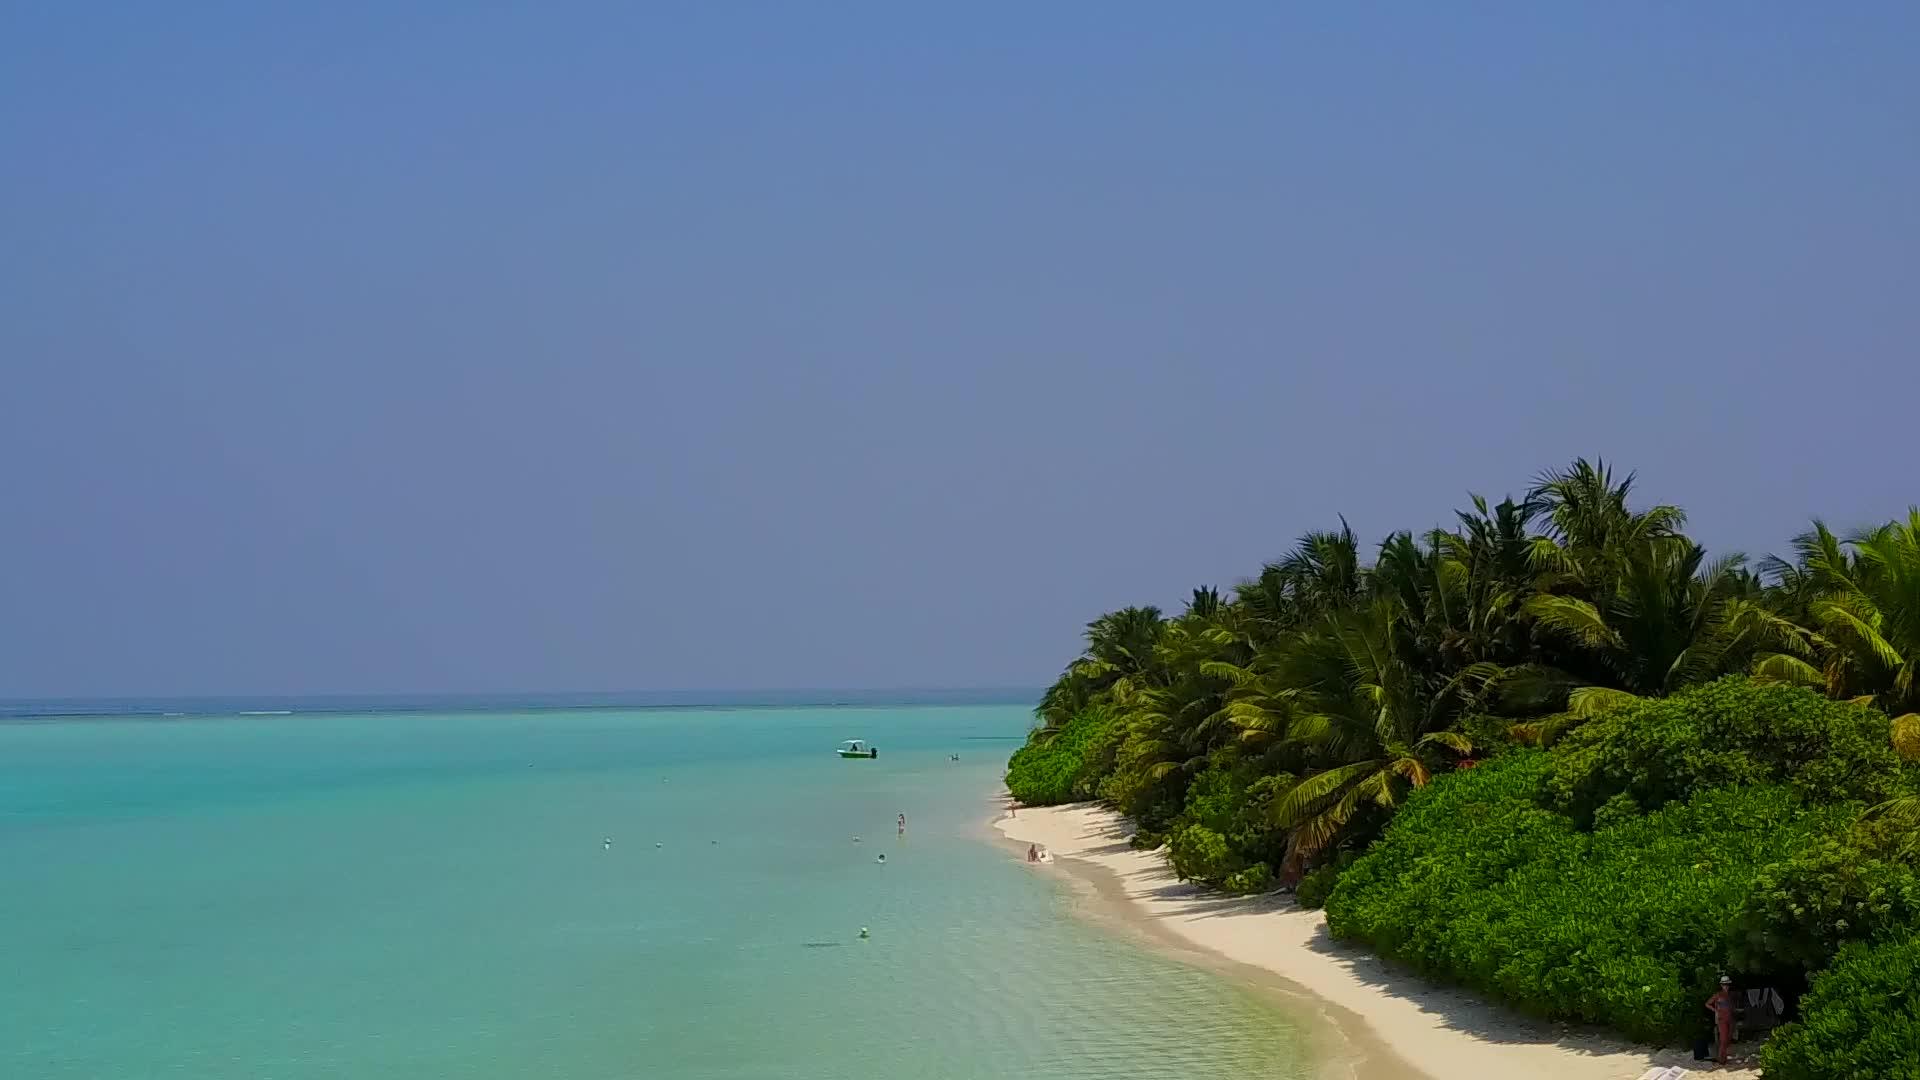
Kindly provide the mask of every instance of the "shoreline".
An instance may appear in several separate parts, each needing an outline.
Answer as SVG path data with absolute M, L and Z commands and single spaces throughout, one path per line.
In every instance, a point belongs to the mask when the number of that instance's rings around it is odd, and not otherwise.
M 1074 898 L 1072 916 L 1183 964 L 1201 968 L 1255 995 L 1288 1019 L 1299 1022 L 1312 1047 L 1315 1080 L 1433 1080 L 1428 1074 L 1405 1061 L 1362 1017 L 1319 996 L 1285 976 L 1196 943 L 1154 919 L 1143 917 L 1128 891 L 1126 879 L 1108 867 L 1087 859 L 1059 857 L 1032 870 L 1053 872 L 1071 888 Z M 988 842 L 1005 848 L 1010 856 L 1023 861 L 1028 840 L 1013 838 L 1002 826 L 1008 819 L 1004 809 L 998 817 L 982 824 Z M 1001 807 L 1011 807 L 1011 798 L 1001 791 L 996 800 Z
M 1758 1071 L 1695 1062 L 1687 1050 L 1641 1047 L 1607 1035 L 1524 1017 L 1455 988 L 1440 986 L 1398 969 L 1362 948 L 1334 941 L 1326 931 L 1323 913 L 1298 908 L 1288 897 L 1227 897 L 1178 881 L 1159 853 L 1135 851 L 1127 844 L 1133 830 L 1118 814 L 1090 803 L 1003 812 L 992 824 L 999 834 L 1018 845 L 1039 844 L 1055 857 L 1034 870 L 1058 871 L 1101 898 L 1115 921 L 1157 943 L 1233 977 L 1279 993 L 1291 1003 L 1316 1007 L 1334 1030 L 1326 1075 L 1365 1080 L 1487 1080 L 1494 1077 L 1550 1077 L 1554 1080 L 1638 1080 L 1653 1069 L 1679 1065 L 1690 1076 L 1758 1080 Z

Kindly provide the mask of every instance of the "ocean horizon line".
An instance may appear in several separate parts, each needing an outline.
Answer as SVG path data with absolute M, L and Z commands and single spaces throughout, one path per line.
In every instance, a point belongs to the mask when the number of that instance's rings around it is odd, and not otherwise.
M 802 688 L 767 690 L 667 690 L 603 692 L 585 691 L 266 695 L 188 695 L 32 697 L 0 698 L 0 720 L 37 720 L 137 716 L 176 718 L 215 716 L 272 716 L 377 712 L 619 710 L 1015 705 L 1036 703 L 1043 691 L 1037 687 L 933 687 L 925 688 Z

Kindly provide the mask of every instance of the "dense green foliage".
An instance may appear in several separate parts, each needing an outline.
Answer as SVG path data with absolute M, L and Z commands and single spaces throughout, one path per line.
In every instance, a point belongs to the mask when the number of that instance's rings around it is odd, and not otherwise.
M 1841 539 L 1820 523 L 1753 573 L 1739 555 L 1713 558 L 1684 535 L 1685 515 L 1675 506 L 1632 507 L 1632 476 L 1617 482 L 1604 464 L 1583 461 L 1542 475 L 1524 497 L 1492 504 L 1477 496 L 1450 528 L 1389 534 L 1368 561 L 1350 529 L 1312 533 L 1229 593 L 1199 588 L 1180 614 L 1126 607 L 1089 623 L 1085 649 L 1044 695 L 1031 739 L 1009 765 L 1009 787 L 1027 803 L 1097 797 L 1135 820 L 1138 846 L 1162 845 L 1180 877 L 1237 892 L 1294 884 L 1306 904 L 1325 898 L 1335 928 L 1408 963 L 1553 1016 L 1599 1021 L 1648 1038 L 1670 1038 L 1698 1020 L 1703 992 L 1725 967 L 1795 990 L 1852 941 L 1884 942 L 1915 926 L 1914 877 L 1920 864 L 1920 786 L 1902 759 L 1920 759 L 1920 513 Z
M 1182 810 L 1167 840 L 1170 865 L 1182 879 L 1211 883 L 1236 892 L 1260 891 L 1271 886 L 1273 866 L 1284 852 L 1286 835 L 1272 823 L 1272 805 L 1275 794 L 1286 790 L 1292 778 L 1286 775 L 1263 775 L 1243 761 L 1236 769 L 1216 764 L 1202 771 L 1188 787 Z
M 1101 748 L 1111 742 L 1117 726 L 1115 714 L 1098 708 L 1089 708 L 1076 715 L 1070 722 L 1049 732 L 1048 739 L 1034 741 L 1016 751 L 1009 762 L 1006 780 L 1010 793 L 1026 805 L 1050 805 L 1091 797 L 1092 789 L 1081 786 L 1084 779 L 1094 774 L 1088 765 L 1098 762 Z
M 1784 862 L 1762 869 L 1735 923 L 1731 965 L 1749 971 L 1781 971 L 1796 967 L 1810 973 L 1825 967 L 1844 943 L 1902 934 L 1920 925 L 1920 875 L 1915 868 L 1850 839 L 1822 841 Z
M 1308 909 L 1320 909 L 1332 893 L 1338 881 L 1340 868 L 1330 864 L 1319 867 L 1303 876 L 1296 887 L 1296 899 L 1301 906 Z
M 1664 760 L 1637 756 L 1649 727 L 1692 728 L 1725 710 L 1775 711 L 1769 697 L 1801 702 L 1800 691 L 1735 682 L 1716 684 L 1631 710 L 1643 724 L 1594 723 L 1556 749 L 1510 755 L 1435 786 L 1408 804 L 1381 842 L 1347 871 L 1327 907 L 1335 935 L 1358 940 L 1423 971 L 1460 981 L 1547 1017 L 1602 1023 L 1647 1039 L 1679 1038 L 1697 1024 L 1700 1005 L 1728 964 L 1730 926 L 1749 904 L 1762 873 L 1846 827 L 1858 810 L 1783 782 L 1797 763 L 1767 740 L 1710 758 L 1707 773 L 1733 772 L 1743 783 L 1699 784 L 1700 763 L 1682 752 Z M 1559 811 L 1569 773 L 1602 811 L 1589 822 Z M 1844 730 L 1859 721 L 1860 706 L 1835 706 L 1814 696 L 1808 703 Z M 1594 770 L 1594 761 L 1633 763 L 1610 770 Z M 1647 810 L 1630 800 L 1629 791 L 1646 792 Z M 1782 739 L 1790 744 L 1805 733 L 1794 725 Z
M 1041 801 L 1096 796 L 1131 816 L 1144 835 L 1173 841 L 1187 825 L 1200 824 L 1226 842 L 1225 856 L 1200 832 L 1179 846 L 1178 870 L 1210 885 L 1259 864 L 1289 883 L 1322 861 L 1370 844 L 1406 796 L 1440 774 L 1521 741 L 1547 746 L 1608 712 L 1741 672 L 1767 683 L 1811 686 L 1838 700 L 1858 699 L 1899 716 L 1848 736 L 1919 756 L 1920 514 L 1842 540 L 1820 524 L 1794 542 L 1793 559 L 1768 558 L 1757 575 L 1736 555 L 1713 559 L 1682 533 L 1686 515 L 1675 506 L 1632 507 L 1632 477 L 1617 481 L 1603 463 L 1579 462 L 1542 475 L 1524 497 L 1493 504 L 1476 496 L 1451 528 L 1389 534 L 1369 564 L 1350 529 L 1311 533 L 1229 594 L 1203 587 L 1176 617 L 1150 607 L 1123 607 L 1088 624 L 1086 649 L 1045 693 L 1032 743 L 1044 746 L 1088 708 L 1101 711 L 1101 735 L 1073 757 L 1021 756 L 1018 780 Z M 1663 737 L 1688 744 L 1704 784 L 1734 781 L 1713 771 L 1722 736 L 1742 737 L 1726 711 L 1656 736 L 1639 753 L 1660 753 Z M 1254 810 L 1228 822 L 1189 797 L 1200 775 L 1225 769 Z M 1886 812 L 1920 824 L 1920 801 L 1893 791 Z M 1831 773 L 1842 781 L 1864 748 L 1836 746 Z M 1791 718 L 1801 706 L 1783 702 L 1772 720 Z
M 1761 1053 L 1764 1075 L 1773 1080 L 1920 1080 L 1920 933 L 1874 945 L 1855 943 L 1843 950 L 1830 968 L 1816 979 L 1803 1004 L 1803 1019 L 1778 1031 Z
M 1848 941 L 1911 932 L 1920 916 L 1920 887 L 1913 868 L 1889 853 L 1888 831 L 1853 827 L 1865 800 L 1882 798 L 1912 783 L 1909 770 L 1888 746 L 1884 716 L 1861 705 L 1831 701 L 1806 690 L 1731 678 L 1661 699 L 1629 704 L 1585 725 L 1550 750 L 1519 751 L 1447 779 L 1410 800 L 1379 843 L 1345 872 L 1327 905 L 1331 930 L 1427 973 L 1460 982 L 1546 1017 L 1604 1024 L 1650 1041 L 1680 1038 L 1693 1029 L 1720 973 L 1730 971 L 1792 988 Z
M 1573 732 L 1558 748 L 1548 782 L 1549 804 L 1588 826 L 1602 809 L 1629 806 L 1649 811 L 1709 787 L 1781 781 L 1819 800 L 1880 802 L 1898 793 L 1903 780 L 1884 715 L 1855 704 L 1831 701 L 1803 688 L 1761 685 L 1745 679 L 1726 679 L 1674 697 L 1631 702 Z

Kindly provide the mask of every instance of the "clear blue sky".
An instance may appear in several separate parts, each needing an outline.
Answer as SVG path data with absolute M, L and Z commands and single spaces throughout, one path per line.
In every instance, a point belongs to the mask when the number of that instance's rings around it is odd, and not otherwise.
M 1586 454 L 1640 470 L 1648 496 L 1683 503 L 1711 547 L 1776 550 L 1815 513 L 1846 526 L 1891 517 L 1915 500 L 1920 390 L 1920 4 L 1077 4 L 70 4 L 17 2 L 0 17 L 0 696 L 1039 684 L 1070 658 L 1085 619 L 1131 601 L 1176 606 L 1191 585 L 1231 582 L 1342 512 L 1365 537 L 1439 522 L 1472 491 L 1517 492 L 1538 469 Z

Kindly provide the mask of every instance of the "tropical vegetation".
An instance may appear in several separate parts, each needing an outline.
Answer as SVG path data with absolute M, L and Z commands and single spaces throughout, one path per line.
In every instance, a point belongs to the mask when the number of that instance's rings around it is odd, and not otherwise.
M 1920 957 L 1920 933 L 1876 943 L 1856 942 L 1845 947 L 1828 970 L 1816 978 L 1804 1003 L 1805 1020 L 1788 1026 L 1768 1042 L 1761 1055 L 1764 1076 L 1781 1080 L 1909 1080 L 1920 1075 Z
M 1920 1076 L 1920 1065 L 1864 1050 L 1847 1012 L 1912 964 L 1920 917 L 1920 513 L 1846 534 L 1816 520 L 1780 557 L 1713 556 L 1687 535 L 1679 507 L 1635 505 L 1633 476 L 1618 477 L 1602 462 L 1577 461 L 1496 504 L 1476 495 L 1448 527 L 1391 533 L 1368 551 L 1347 525 L 1313 533 L 1229 591 L 1198 588 L 1178 614 L 1135 605 L 1089 623 L 1083 649 L 1042 697 L 1030 739 L 1009 764 L 1009 790 L 1029 805 L 1098 798 L 1133 819 L 1139 847 L 1162 848 L 1181 877 L 1233 892 L 1294 886 L 1302 903 L 1327 905 L 1332 931 L 1411 966 L 1555 1018 L 1600 1023 L 1651 1041 L 1688 1035 L 1720 972 L 1806 998 L 1768 1054 L 1770 1076 Z
M 1729 678 L 1665 698 L 1629 705 L 1589 723 L 1549 750 L 1526 749 L 1503 755 L 1411 802 L 1371 851 L 1343 874 L 1326 903 L 1330 930 L 1424 972 L 1459 982 L 1548 1018 L 1600 1023 L 1651 1041 L 1681 1040 L 1706 1019 L 1700 1005 L 1721 973 L 1733 971 L 1744 984 L 1803 989 L 1809 960 L 1822 967 L 1842 942 L 1875 933 L 1872 919 L 1849 920 L 1854 904 L 1822 921 L 1805 902 L 1823 891 L 1831 864 L 1795 865 L 1829 837 L 1848 835 L 1862 808 L 1905 779 L 1903 765 L 1886 742 L 1884 718 L 1863 706 L 1826 699 L 1807 690 Z

